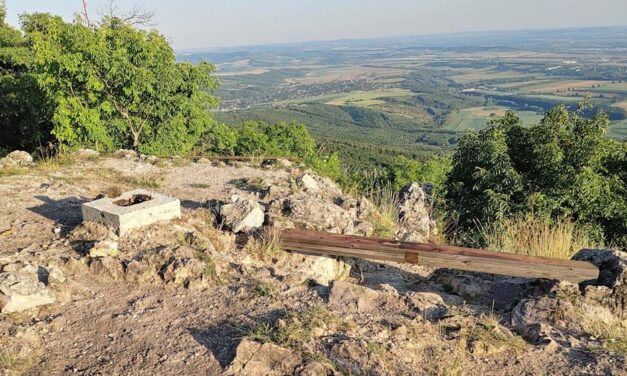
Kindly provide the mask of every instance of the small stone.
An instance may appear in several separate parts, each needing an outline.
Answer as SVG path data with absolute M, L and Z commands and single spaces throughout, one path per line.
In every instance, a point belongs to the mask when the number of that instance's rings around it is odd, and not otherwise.
M 235 357 L 224 375 L 230 376 L 259 375 L 257 376 L 286 375 L 292 375 L 300 364 L 301 360 L 299 356 L 289 350 L 271 343 L 260 344 L 244 338 L 240 343 L 237 348 Z

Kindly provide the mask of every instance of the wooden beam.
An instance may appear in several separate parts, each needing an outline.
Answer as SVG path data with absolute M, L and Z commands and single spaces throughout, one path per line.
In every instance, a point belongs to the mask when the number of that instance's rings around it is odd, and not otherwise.
M 364 237 L 297 230 L 283 230 L 280 234 L 281 246 L 286 250 L 318 255 L 342 256 L 384 261 L 390 261 L 435 267 L 529 278 L 536 278 L 571 281 L 576 283 L 597 279 L 599 274 L 598 268 L 587 262 L 520 255 L 457 247 L 406 242 Z

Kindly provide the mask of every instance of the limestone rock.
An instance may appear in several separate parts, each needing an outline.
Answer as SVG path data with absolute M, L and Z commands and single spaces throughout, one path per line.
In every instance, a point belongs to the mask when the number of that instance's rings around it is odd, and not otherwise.
M 340 374 L 335 371 L 328 365 L 318 362 L 311 362 L 306 366 L 296 373 L 300 376 L 321 376 L 336 375 Z
M 311 175 L 307 174 L 304 175 L 298 179 L 299 186 L 306 192 L 311 193 L 317 193 L 320 189 L 317 182 L 316 181 Z
M 137 152 L 133 150 L 124 149 L 120 149 L 113 153 L 115 157 L 123 159 L 135 159 L 139 156 Z
M 45 284 L 40 281 L 36 269 L 32 268 L 24 268 L 15 272 L 4 272 L 0 273 L 0 312 L 5 313 L 17 312 L 35 307 L 54 303 L 56 300 Z
M 377 307 L 378 303 L 379 293 L 376 291 L 366 287 L 346 282 L 338 281 L 333 284 L 329 294 L 329 305 L 331 309 L 338 310 L 342 310 L 355 311 L 361 313 L 371 312 Z
M 565 328 L 569 327 L 572 328 L 578 324 L 578 316 L 572 303 L 563 299 L 558 299 L 544 296 L 534 299 L 526 299 L 521 301 L 513 310 L 511 314 L 511 323 L 515 330 L 524 335 L 529 335 L 529 333 L 535 333 L 543 327 L 552 326 Z
M 293 375 L 295 370 L 301 364 L 301 358 L 289 350 L 270 343 L 261 344 L 245 339 L 237 346 L 236 355 L 225 374 L 229 376 L 266 376 Z
M 205 268 L 205 263 L 199 260 L 193 259 L 178 259 L 180 260 L 175 260 L 168 265 L 163 272 L 163 278 L 164 282 L 173 284 L 182 287 L 188 287 L 190 283 L 195 280 L 201 279 Z
M 413 292 L 407 297 L 411 303 L 419 312 L 424 318 L 430 321 L 437 321 L 448 313 L 448 308 L 441 296 L 435 293 L 429 292 Z
M 120 261 L 115 258 L 111 257 L 94 258 L 89 264 L 89 268 L 92 273 L 101 278 L 116 280 L 122 280 L 124 277 L 124 270 L 123 266 Z
M 324 231 L 335 233 L 352 233 L 354 224 L 353 219 L 348 212 L 344 210 L 339 206 L 320 197 L 316 197 L 302 193 L 298 193 L 283 199 L 273 201 L 270 205 L 271 216 L 273 220 L 278 217 L 284 217 L 299 227 L 307 230 Z
M 219 213 L 225 226 L 235 233 L 248 232 L 261 227 L 265 220 L 265 216 L 264 211 L 257 201 L 252 200 L 238 199 L 234 203 L 221 206 Z
M 345 262 L 332 257 L 316 256 L 310 256 L 304 255 L 298 262 L 297 270 L 291 273 L 293 279 L 298 279 L 294 282 L 301 283 L 310 280 L 321 286 L 329 286 L 332 282 L 341 280 L 346 278 L 350 273 L 351 266 Z
M 118 246 L 118 242 L 108 240 L 100 241 L 95 243 L 94 247 L 89 251 L 89 256 L 93 258 L 104 257 L 117 257 L 119 253 Z
M 17 150 L 10 153 L 0 160 L 0 167 L 13 167 L 28 166 L 33 164 L 33 159 L 31 155 L 24 151 Z
M 609 308 L 618 316 L 622 318 L 627 318 L 627 253 L 616 250 L 588 249 L 584 249 L 577 253 L 573 258 L 575 260 L 590 262 L 599 268 L 600 275 L 597 283 L 585 285 L 584 296 L 589 302 L 603 305 Z
M 404 241 L 417 242 L 426 242 L 433 231 L 431 230 L 436 227 L 431 218 L 431 209 L 428 196 L 424 189 L 417 183 L 411 183 L 401 191 L 398 205 L 399 219 L 399 228 L 396 235 L 397 239 Z
M 86 159 L 98 157 L 100 154 L 99 152 L 91 149 L 80 149 L 74 153 L 75 156 L 79 158 Z

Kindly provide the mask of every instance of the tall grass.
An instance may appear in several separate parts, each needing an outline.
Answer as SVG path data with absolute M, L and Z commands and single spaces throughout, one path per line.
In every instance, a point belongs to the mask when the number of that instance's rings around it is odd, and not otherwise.
M 533 256 L 539 256 L 563 259 L 570 259 L 575 253 L 584 248 L 598 247 L 598 244 L 594 244 L 584 231 L 580 231 L 570 219 L 550 220 L 537 218 L 531 215 L 523 217 L 503 220 L 499 222 L 480 226 L 480 237 L 488 250 Z
M 378 238 L 393 239 L 395 236 L 398 229 L 398 221 L 399 213 L 398 209 L 399 203 L 399 195 L 389 186 L 375 186 L 367 195 L 368 199 L 374 204 L 375 208 L 370 214 L 370 218 L 373 224 L 373 236 Z

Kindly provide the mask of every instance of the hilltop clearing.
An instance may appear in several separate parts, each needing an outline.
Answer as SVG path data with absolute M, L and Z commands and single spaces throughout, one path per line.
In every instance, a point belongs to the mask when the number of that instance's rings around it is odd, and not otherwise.
M 0 315 L 0 374 L 104 374 L 163 375 L 186 374 L 268 375 L 521 374 L 620 374 L 627 371 L 625 363 L 625 254 L 590 251 L 579 256 L 602 267 L 602 286 L 584 286 L 396 264 L 310 256 L 284 252 L 279 247 L 275 233 L 262 231 L 262 224 L 359 235 L 376 235 L 421 242 L 436 241 L 438 234 L 426 192 L 416 185 L 400 198 L 399 207 L 412 208 L 414 216 L 400 218 L 398 208 L 387 215 L 375 201 L 346 194 L 331 181 L 284 160 L 260 164 L 195 161 L 178 158 L 162 159 L 123 151 L 104 158 L 83 150 L 78 155 L 31 165 L 27 157 L 0 170 L 0 292 L 11 299 Z M 80 205 L 101 195 L 115 196 L 137 187 L 180 198 L 182 218 L 141 228 L 120 237 L 98 223 L 81 222 Z

